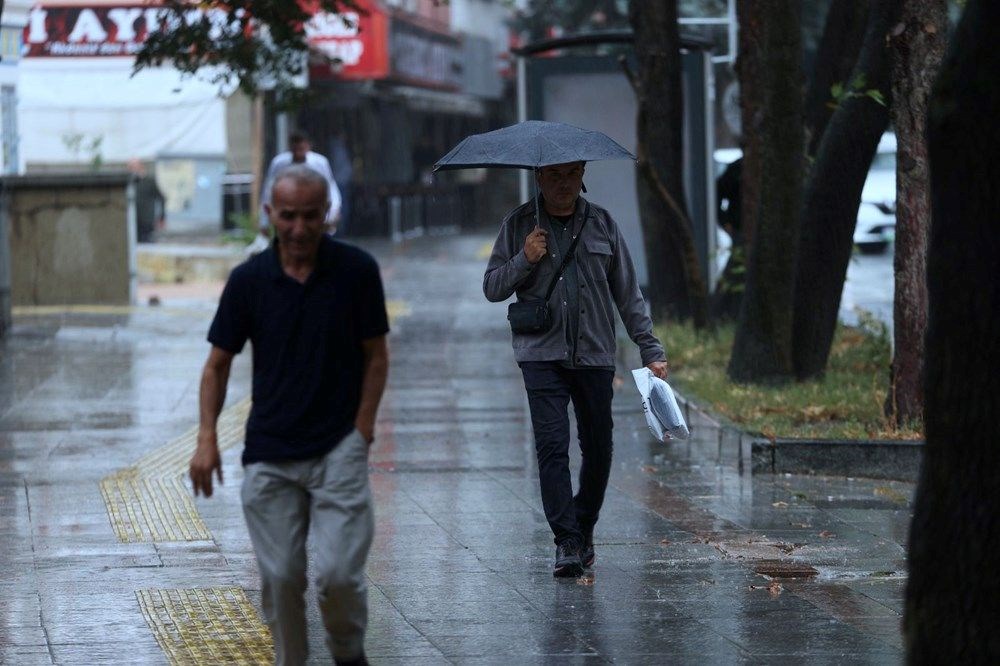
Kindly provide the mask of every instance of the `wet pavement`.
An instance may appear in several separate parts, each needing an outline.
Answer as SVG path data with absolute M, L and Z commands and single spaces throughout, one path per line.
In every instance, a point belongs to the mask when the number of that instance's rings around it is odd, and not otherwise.
M 615 400 L 615 463 L 605 507 L 595 533 L 597 563 L 579 580 L 552 579 L 552 537 L 542 515 L 523 385 L 509 345 L 504 305 L 486 303 L 480 287 L 489 237 L 455 236 L 367 245 L 382 261 L 392 320 L 392 369 L 371 461 L 378 531 L 369 561 L 370 621 L 366 650 L 373 664 L 582 663 L 829 663 L 890 664 L 902 662 L 900 627 L 912 484 L 828 477 L 746 475 L 703 459 L 696 445 L 651 442 L 627 368 L 620 368 Z M 143 289 L 143 304 L 155 291 L 158 307 L 17 310 L 0 365 L 0 664 L 268 663 L 270 638 L 259 620 L 259 583 L 239 504 L 241 422 L 250 385 L 249 354 L 236 357 L 225 413 L 224 484 L 212 499 L 192 499 L 183 476 L 193 443 L 199 373 L 208 350 L 204 338 L 220 285 Z M 311 663 L 329 663 L 310 590 L 309 608 Z M 696 430 L 693 436 L 711 439 L 718 433 Z

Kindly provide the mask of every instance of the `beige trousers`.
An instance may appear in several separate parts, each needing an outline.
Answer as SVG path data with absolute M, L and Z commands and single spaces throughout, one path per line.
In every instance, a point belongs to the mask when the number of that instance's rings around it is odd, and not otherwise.
M 326 456 L 307 460 L 276 463 L 260 462 L 247 465 L 241 492 L 244 513 L 259 567 L 262 585 L 262 609 L 274 639 L 276 664 L 287 666 L 303 664 L 308 656 L 305 613 L 306 569 L 306 541 L 311 525 L 315 556 L 315 582 L 320 610 L 326 630 L 326 642 L 334 659 L 347 660 L 359 657 L 363 652 L 367 615 L 367 590 L 364 568 L 374 531 L 374 519 L 368 479 L 368 445 L 355 429 Z

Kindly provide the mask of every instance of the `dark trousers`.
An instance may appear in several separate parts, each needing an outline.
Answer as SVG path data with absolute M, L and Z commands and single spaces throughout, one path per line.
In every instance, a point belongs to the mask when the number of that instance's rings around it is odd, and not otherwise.
M 557 362 L 525 362 L 520 364 L 528 397 L 535 441 L 543 508 L 557 544 L 572 540 L 582 546 L 583 532 L 591 531 L 596 523 L 603 503 L 611 467 L 613 422 L 611 409 L 614 371 L 609 369 L 565 368 Z M 573 495 L 569 463 L 570 428 L 567 405 L 571 399 L 576 415 L 582 458 L 577 495 Z

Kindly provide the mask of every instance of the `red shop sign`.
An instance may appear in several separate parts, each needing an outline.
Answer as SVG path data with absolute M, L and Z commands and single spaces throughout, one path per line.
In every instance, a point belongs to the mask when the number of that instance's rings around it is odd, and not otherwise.
M 348 10 L 339 15 L 317 11 L 305 27 L 308 45 L 325 56 L 340 62 L 330 64 L 315 64 L 310 66 L 310 80 L 356 80 L 385 78 L 389 73 L 388 40 L 388 16 L 374 1 L 360 0 L 355 3 L 365 11 Z M 317 3 L 306 0 L 301 0 L 304 7 L 316 7 Z
M 103 5 L 97 6 L 35 6 L 29 11 L 28 22 L 23 31 L 23 57 L 97 57 L 134 56 L 145 40 L 151 28 L 156 29 L 160 7 L 150 4 L 118 6 Z

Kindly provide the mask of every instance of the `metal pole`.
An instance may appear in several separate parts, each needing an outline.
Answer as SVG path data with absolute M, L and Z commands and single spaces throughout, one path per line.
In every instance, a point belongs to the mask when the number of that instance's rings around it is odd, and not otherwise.
M 138 216 L 137 181 L 136 177 L 130 177 L 127 184 L 125 193 L 126 201 L 126 226 L 128 277 L 128 289 L 129 293 L 128 300 L 130 305 L 137 305 L 137 299 L 137 220 Z
M 527 93 L 526 70 L 526 58 L 523 56 L 517 56 L 517 103 L 518 121 L 521 122 L 527 120 Z M 522 170 L 519 174 L 519 201 L 526 201 L 528 198 L 528 175 L 526 170 Z
M 11 206 L 11 193 L 8 184 L 0 179 L 0 339 L 4 338 L 12 324 L 12 300 L 10 255 L 9 240 L 9 217 Z

